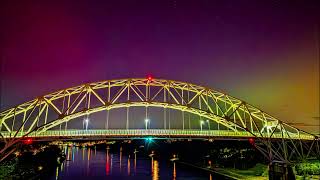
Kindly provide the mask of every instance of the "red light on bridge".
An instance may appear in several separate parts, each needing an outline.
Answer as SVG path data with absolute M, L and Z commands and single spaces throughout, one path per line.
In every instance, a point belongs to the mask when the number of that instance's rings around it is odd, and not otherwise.
M 24 140 L 24 144 L 29 144 L 27 145 L 32 144 L 33 141 L 32 138 L 26 138 L 28 139 Z
M 153 79 L 154 78 L 150 75 L 148 75 L 147 78 L 148 81 L 152 81 Z
M 248 140 L 250 144 L 254 145 L 255 143 L 255 142 L 254 138 L 249 138 Z

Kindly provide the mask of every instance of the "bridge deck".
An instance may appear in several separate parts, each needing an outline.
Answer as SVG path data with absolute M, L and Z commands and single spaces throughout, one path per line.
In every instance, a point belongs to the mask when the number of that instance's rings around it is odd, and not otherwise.
M 144 137 L 148 136 L 161 137 L 184 137 L 189 138 L 205 137 L 212 138 L 216 137 L 247 138 L 254 137 L 253 135 L 247 132 L 237 132 L 225 130 L 195 130 L 165 129 L 132 129 L 126 130 L 122 129 L 94 130 L 69 130 L 63 131 L 55 130 L 51 130 L 40 133 L 33 132 L 28 135 L 28 137 L 42 138 L 49 137 Z M 274 133 L 272 136 L 273 139 L 285 138 L 309 140 L 313 140 L 315 138 L 310 135 L 304 135 L 288 134 L 290 135 L 279 133 Z M 2 132 L 3 138 L 9 138 L 14 136 L 15 132 Z M 18 133 L 16 137 L 20 137 L 25 133 Z M 260 133 L 255 133 L 256 137 L 261 137 Z M 268 134 L 261 134 L 265 137 L 269 137 Z

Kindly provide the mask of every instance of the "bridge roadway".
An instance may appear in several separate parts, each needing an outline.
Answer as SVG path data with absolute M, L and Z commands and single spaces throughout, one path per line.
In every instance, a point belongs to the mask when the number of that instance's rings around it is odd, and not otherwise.
M 84 137 L 103 137 L 107 138 L 126 137 L 147 137 L 149 136 L 163 138 L 171 137 L 178 138 L 240 138 L 250 138 L 261 137 L 261 133 L 255 133 L 255 136 L 248 132 L 244 132 L 240 131 L 236 132 L 228 130 L 195 130 L 167 129 L 127 129 L 101 129 L 93 130 L 95 129 L 85 130 L 78 130 L 72 129 L 70 130 L 51 130 L 40 133 L 40 134 L 35 131 L 27 135 L 26 137 L 39 138 L 65 137 L 69 138 Z M 272 135 L 272 139 L 279 139 L 283 138 L 287 139 L 304 140 L 314 140 L 314 136 L 306 134 L 293 134 L 281 133 L 277 132 Z M 10 133 L 6 131 L 1 133 L 5 138 L 13 137 L 16 132 L 14 130 Z M 20 137 L 25 134 L 23 132 L 17 134 L 16 138 Z M 262 134 L 265 138 L 270 137 L 270 134 Z

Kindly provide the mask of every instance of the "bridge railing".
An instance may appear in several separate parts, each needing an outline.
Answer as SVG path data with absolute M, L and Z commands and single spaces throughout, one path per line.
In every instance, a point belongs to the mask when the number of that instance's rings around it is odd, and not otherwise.
M 236 132 L 227 130 L 192 130 L 170 129 L 146 129 L 148 130 L 142 129 L 109 129 L 107 130 L 100 129 L 96 130 L 61 130 L 63 131 L 56 130 L 52 130 L 46 131 L 42 133 L 33 132 L 28 135 L 28 137 L 39 137 L 37 138 L 46 137 L 81 137 L 104 136 L 109 137 L 122 136 L 120 137 L 127 136 L 129 137 L 134 136 L 158 136 L 165 137 L 169 136 L 180 137 L 224 137 L 245 138 L 254 137 L 253 135 L 247 132 L 240 131 Z M 291 134 L 274 133 L 272 136 L 273 139 L 278 139 L 282 138 L 291 139 L 296 139 L 313 140 L 314 137 L 310 135 L 301 135 Z M 9 138 L 14 136 L 15 132 L 2 132 L 2 134 L 5 138 Z M 255 134 L 258 138 L 261 136 L 259 132 Z M 18 133 L 17 137 L 21 137 L 23 133 Z M 264 137 L 269 137 L 269 134 L 263 134 Z

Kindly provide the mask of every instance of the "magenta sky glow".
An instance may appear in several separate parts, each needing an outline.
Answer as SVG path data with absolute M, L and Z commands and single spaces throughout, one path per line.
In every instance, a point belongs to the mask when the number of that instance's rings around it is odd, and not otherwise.
M 210 1 L 206 0 L 194 1 L 176 0 L 136 1 L 13 1 L 0 1 L 1 25 L 0 31 L 1 79 L 1 110 L 29 100 L 43 94 L 84 83 L 108 79 L 135 77 L 146 77 L 149 73 L 158 78 L 179 80 L 212 87 L 244 100 L 287 122 L 303 122 L 314 126 L 305 126 L 300 128 L 315 132 L 319 130 L 319 19 L 320 5 L 318 1 L 249 1 L 245 0 L 235 1 Z

